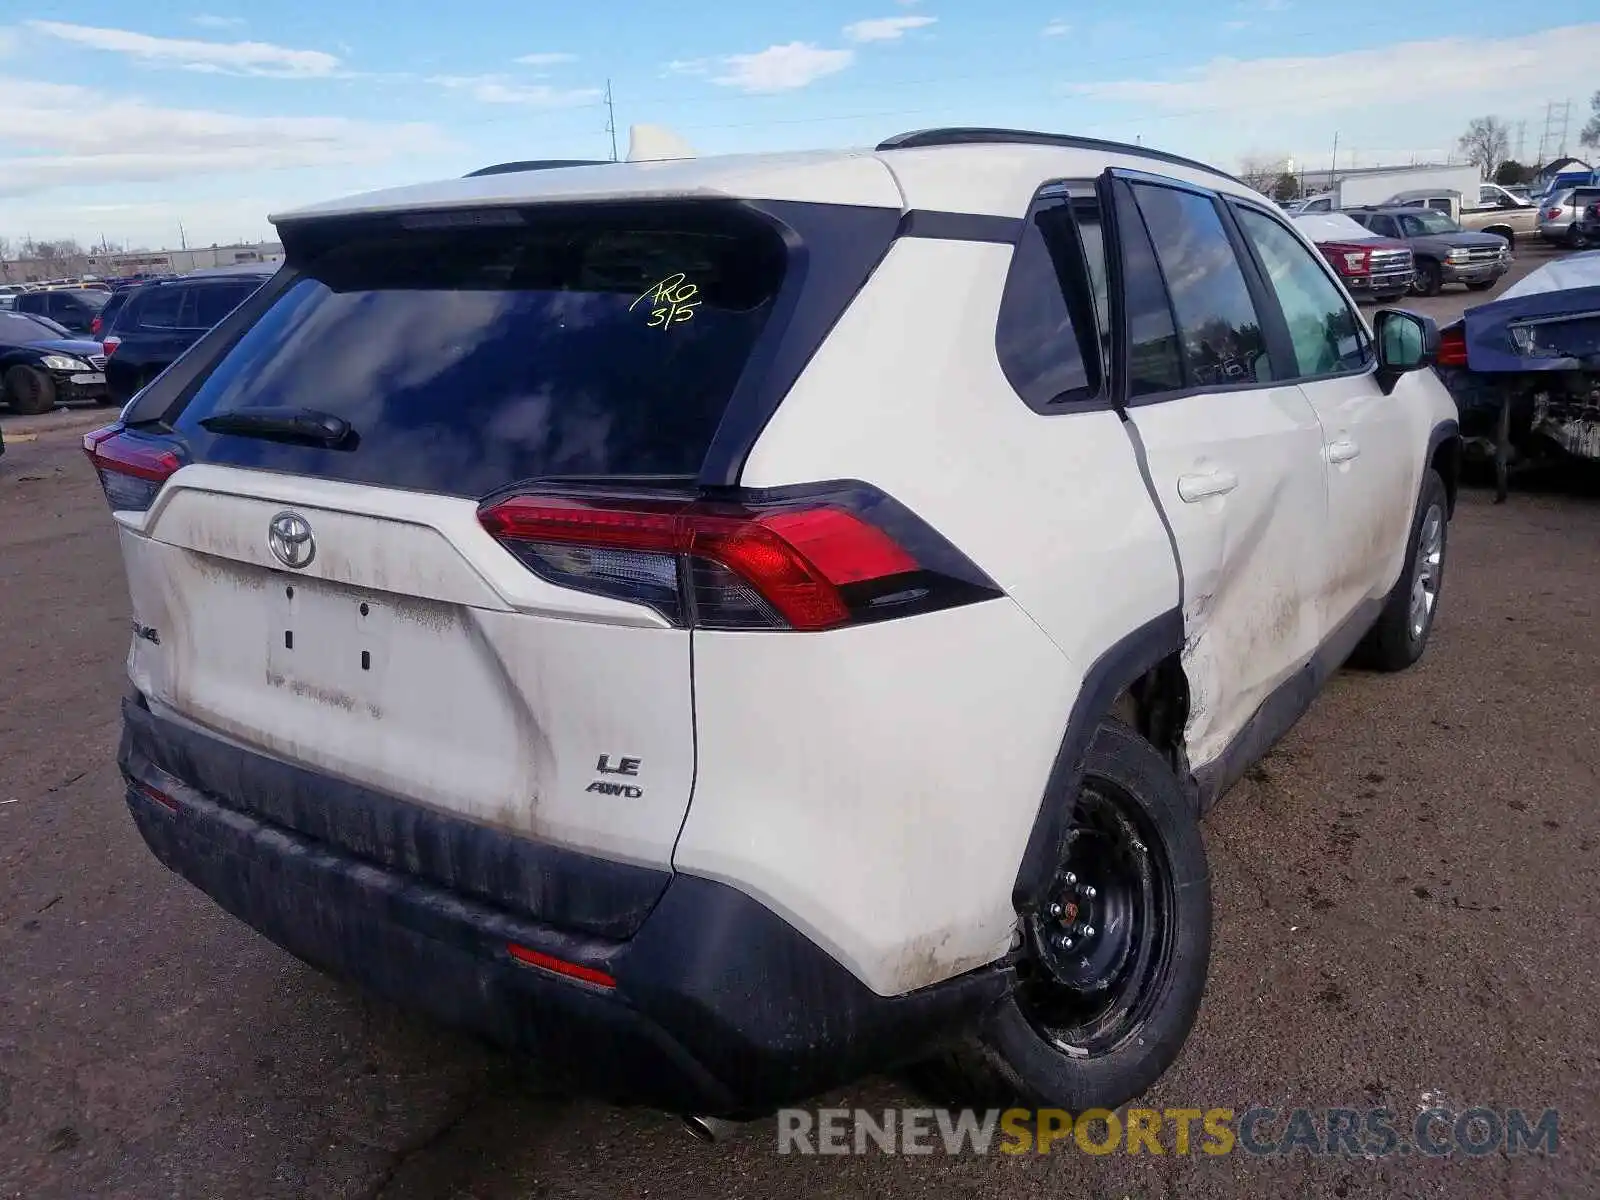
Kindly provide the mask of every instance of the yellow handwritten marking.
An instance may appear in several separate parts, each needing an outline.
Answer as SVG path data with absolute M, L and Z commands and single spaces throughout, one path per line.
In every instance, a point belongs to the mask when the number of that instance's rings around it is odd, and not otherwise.
M 650 318 L 646 327 L 668 329 L 678 323 L 686 322 L 692 319 L 699 305 L 697 285 L 687 282 L 685 274 L 680 272 L 670 276 L 654 285 L 634 301 L 629 312 L 647 301 L 650 306 Z

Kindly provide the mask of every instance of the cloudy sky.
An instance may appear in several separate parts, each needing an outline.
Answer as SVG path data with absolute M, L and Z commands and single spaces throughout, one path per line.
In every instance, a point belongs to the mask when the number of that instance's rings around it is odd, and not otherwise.
M 1002 124 L 1142 141 L 1236 168 L 1244 156 L 1290 154 L 1309 165 L 1326 165 L 1337 133 L 1341 166 L 1444 157 L 1470 116 L 1499 113 L 1532 157 L 1545 131 L 1547 102 L 1572 100 L 1571 149 L 1600 79 L 1600 24 L 1592 0 L 1509 5 L 1481 0 L 1350 1 L 1218 0 L 1197 5 L 1168 0 L 819 0 L 781 5 L 690 0 L 577 4 L 538 0 L 477 0 L 457 7 L 409 0 L 308 0 L 109 3 L 98 0 L 0 0 L 0 235 L 175 246 L 181 221 L 191 244 L 270 236 L 267 212 L 370 188 L 461 173 L 505 158 L 609 156 L 603 89 L 611 80 L 623 152 L 630 121 L 669 124 L 703 153 L 870 143 L 896 131 L 942 124 Z

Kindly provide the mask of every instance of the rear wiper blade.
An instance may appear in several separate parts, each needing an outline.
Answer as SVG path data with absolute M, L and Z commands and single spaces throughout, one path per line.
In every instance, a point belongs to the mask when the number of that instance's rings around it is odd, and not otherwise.
M 240 408 L 201 419 L 200 425 L 210 432 L 322 446 L 334 449 L 354 449 L 358 436 L 348 420 L 333 414 L 302 407 Z

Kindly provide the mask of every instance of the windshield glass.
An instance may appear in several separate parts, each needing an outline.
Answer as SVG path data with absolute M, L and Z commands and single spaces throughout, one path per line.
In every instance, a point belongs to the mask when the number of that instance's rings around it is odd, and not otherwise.
M 1422 210 L 1415 213 L 1400 214 L 1399 219 L 1404 236 L 1411 237 L 1457 233 L 1461 231 L 1459 225 L 1445 214 L 1429 210 Z
M 73 336 L 68 331 L 48 319 L 30 314 L 0 311 L 0 343 L 18 345 Z

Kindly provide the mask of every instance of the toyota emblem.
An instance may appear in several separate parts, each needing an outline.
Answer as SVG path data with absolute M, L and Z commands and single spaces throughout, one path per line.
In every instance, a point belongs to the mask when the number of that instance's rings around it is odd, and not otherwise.
M 284 511 L 273 517 L 269 525 L 268 544 L 275 557 L 286 566 L 295 569 L 305 568 L 313 559 L 316 551 L 316 545 L 309 523 L 300 515 L 291 511 Z

